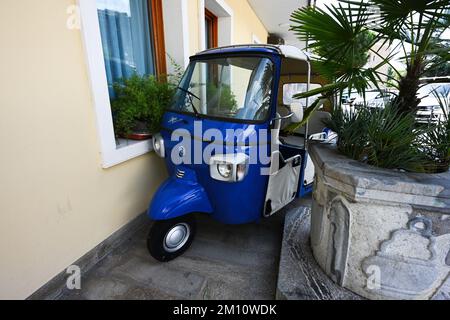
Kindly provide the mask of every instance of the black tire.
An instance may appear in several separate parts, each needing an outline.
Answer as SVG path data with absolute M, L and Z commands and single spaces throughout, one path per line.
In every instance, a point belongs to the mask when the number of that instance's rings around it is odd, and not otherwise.
M 184 253 L 190 246 L 195 236 L 196 230 L 196 219 L 191 215 L 164 221 L 155 221 L 150 230 L 147 239 L 147 247 L 149 252 L 152 257 L 161 262 L 167 262 L 172 260 Z M 169 239 L 166 242 L 166 235 L 170 240 L 169 232 L 176 230 L 183 235 L 183 231 L 178 230 L 188 230 L 188 234 L 183 237 L 178 246 L 174 245 L 171 248 Z

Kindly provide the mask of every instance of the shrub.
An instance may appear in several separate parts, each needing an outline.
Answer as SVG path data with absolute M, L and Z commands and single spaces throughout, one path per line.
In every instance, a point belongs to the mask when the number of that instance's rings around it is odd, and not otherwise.
M 415 128 L 415 118 L 411 115 L 406 115 L 399 112 L 395 106 L 389 106 L 384 109 L 378 109 L 372 110 L 365 108 L 355 111 L 345 111 L 340 107 L 334 109 L 330 120 L 326 121 L 326 125 L 338 134 L 338 148 L 341 153 L 351 158 L 374 166 L 391 169 L 401 169 L 419 172 L 424 172 L 424 155 L 419 151 L 418 144 L 420 137 L 424 134 L 423 130 Z
M 425 166 L 425 170 L 431 173 L 440 172 L 444 172 L 448 170 L 450 163 L 450 121 L 448 113 L 450 110 L 450 92 L 445 92 L 439 93 L 435 91 L 434 94 L 439 103 L 444 115 L 444 119 L 442 119 L 436 124 L 431 124 L 427 133 L 422 136 L 420 141 L 421 151 L 423 152 L 427 159 Z
M 230 112 L 235 112 L 237 108 L 237 102 L 236 97 L 232 91 L 229 85 L 223 84 L 219 87 L 213 83 L 208 83 L 207 88 L 207 94 L 210 104 L 221 110 L 227 110 Z
M 440 122 L 432 127 L 430 129 L 421 139 L 420 148 L 427 160 L 425 163 L 425 172 L 434 173 L 444 172 L 448 170 L 450 163 L 450 123 L 447 119 L 445 122 Z
M 312 59 L 314 70 L 331 83 L 322 87 L 293 97 L 302 98 L 321 95 L 320 99 L 332 100 L 336 97 L 342 96 L 344 90 L 355 90 L 362 96 L 370 88 L 382 89 L 383 83 L 399 89 L 394 101 L 395 106 L 373 112 L 368 110 L 346 113 L 338 106 L 333 113 L 333 117 L 329 124 L 339 135 L 339 150 L 350 157 L 380 167 L 432 172 L 448 169 L 449 157 L 449 125 L 448 120 L 437 125 L 432 124 L 425 130 L 416 127 L 414 123 L 415 114 L 420 104 L 419 93 L 422 77 L 437 70 L 450 59 L 448 46 L 442 34 L 450 27 L 448 0 L 426 0 L 421 1 L 403 0 L 340 0 L 335 4 L 327 5 L 325 10 L 312 6 L 300 8 L 291 15 L 292 24 L 291 29 L 300 39 L 308 42 L 308 48 L 316 54 Z M 400 59 L 406 66 L 406 71 L 396 69 L 393 63 L 398 57 L 397 52 L 400 47 L 404 54 Z M 305 119 L 297 125 L 302 126 L 320 105 L 314 102 L 305 112 Z M 380 62 L 371 66 L 367 64 L 370 55 L 379 57 Z M 383 70 L 386 65 L 391 67 L 387 75 Z
M 111 102 L 112 108 L 115 132 L 116 136 L 124 136 L 130 134 L 140 123 L 144 124 L 145 129 L 152 133 L 159 132 L 161 120 L 165 109 L 170 103 L 174 93 L 174 86 L 166 81 L 157 79 L 153 76 L 144 76 L 134 75 L 127 79 L 122 79 L 114 84 L 114 88 L 116 96 Z

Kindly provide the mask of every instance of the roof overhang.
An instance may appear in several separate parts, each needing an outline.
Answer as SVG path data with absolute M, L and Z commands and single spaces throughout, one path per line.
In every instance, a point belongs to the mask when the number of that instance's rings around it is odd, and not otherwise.
M 270 34 L 274 34 L 284 39 L 286 44 L 295 46 L 302 49 L 305 49 L 305 43 L 299 40 L 293 32 L 289 30 L 291 25 L 290 18 L 292 13 L 299 8 L 308 6 L 310 2 L 309 0 L 279 0 L 275 1 L 271 0 L 248 0 L 248 2 L 267 30 Z

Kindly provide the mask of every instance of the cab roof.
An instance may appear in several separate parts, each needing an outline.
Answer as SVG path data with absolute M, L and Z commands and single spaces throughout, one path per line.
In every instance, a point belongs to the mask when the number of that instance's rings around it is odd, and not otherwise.
M 214 48 L 202 51 L 196 54 L 195 56 L 200 56 L 217 54 L 238 53 L 266 53 L 279 55 L 286 58 L 298 60 L 303 61 L 309 61 L 309 57 L 307 53 L 300 49 L 294 46 L 288 45 L 281 45 L 259 44 L 250 44 L 246 45 L 236 45 Z

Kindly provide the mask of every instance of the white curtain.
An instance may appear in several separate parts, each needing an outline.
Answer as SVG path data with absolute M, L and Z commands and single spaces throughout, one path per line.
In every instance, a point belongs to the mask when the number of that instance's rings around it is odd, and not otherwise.
M 114 94 L 112 86 L 114 82 L 122 78 L 127 78 L 134 74 L 143 75 L 155 74 L 151 25 L 149 17 L 150 10 L 147 0 L 97 0 L 97 5 L 103 49 L 110 96 L 114 98 Z

